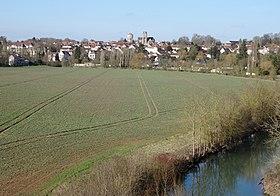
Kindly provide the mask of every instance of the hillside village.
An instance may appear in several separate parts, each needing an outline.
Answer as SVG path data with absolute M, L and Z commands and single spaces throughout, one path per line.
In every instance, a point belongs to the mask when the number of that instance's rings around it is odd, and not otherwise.
M 77 66 L 90 67 L 94 66 L 113 67 L 122 67 L 177 70 L 184 70 L 202 72 L 208 72 L 224 74 L 244 75 L 264 75 L 275 74 L 279 71 L 280 63 L 279 52 L 280 54 L 280 38 L 279 34 L 268 34 L 261 37 L 256 37 L 251 41 L 243 40 L 235 41 L 231 41 L 223 43 L 216 39 L 210 36 L 194 35 L 190 41 L 188 37 L 181 37 L 176 41 L 168 42 L 162 41 L 158 43 L 153 36 L 149 36 L 147 32 L 143 32 L 142 36 L 135 39 L 133 34 L 129 33 L 126 38 L 118 41 L 106 41 L 86 40 L 78 41 L 69 39 L 65 39 L 41 38 L 42 39 L 33 38 L 28 40 L 15 42 L 9 41 L 4 37 L 0 38 L 1 54 L 0 58 L 2 66 L 18 66 L 44 64 L 52 66 Z

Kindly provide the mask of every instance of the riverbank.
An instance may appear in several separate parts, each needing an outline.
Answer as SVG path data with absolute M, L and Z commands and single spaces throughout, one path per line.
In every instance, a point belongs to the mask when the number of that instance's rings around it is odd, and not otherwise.
M 264 186 L 264 191 L 266 195 L 274 196 L 278 196 L 280 192 L 280 163 L 278 164 L 277 164 L 273 170 L 270 170 L 270 171 L 265 177 L 263 182 Z
M 193 108 L 193 111 L 186 111 L 185 117 L 186 121 L 185 125 L 186 134 L 181 134 L 157 143 L 144 147 L 137 151 L 132 155 L 125 157 L 117 157 L 113 159 L 105 164 L 95 167 L 94 170 L 78 182 L 67 184 L 56 189 L 52 194 L 61 195 L 88 195 L 92 194 L 99 195 L 152 195 L 156 194 L 163 195 L 172 187 L 180 183 L 182 175 L 201 160 L 206 158 L 210 155 L 221 151 L 231 149 L 238 145 L 255 134 L 267 131 L 274 122 L 272 119 L 278 119 L 278 101 L 280 97 L 277 91 L 278 86 L 270 86 L 259 85 L 249 87 L 242 92 L 239 96 L 229 95 L 209 101 L 211 102 L 198 104 L 200 107 Z

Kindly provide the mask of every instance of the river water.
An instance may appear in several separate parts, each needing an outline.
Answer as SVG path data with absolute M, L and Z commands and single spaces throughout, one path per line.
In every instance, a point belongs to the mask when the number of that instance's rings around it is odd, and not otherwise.
M 213 155 L 206 160 L 195 167 L 184 176 L 183 187 L 180 191 L 180 195 L 185 195 L 220 196 L 218 195 L 227 196 L 235 195 L 254 196 L 263 195 L 262 184 L 261 182 L 264 175 L 267 170 L 272 164 L 275 159 L 275 155 L 280 152 L 279 147 L 273 146 L 269 143 L 268 143 L 266 138 L 262 138 L 258 136 L 238 147 L 234 150 Z

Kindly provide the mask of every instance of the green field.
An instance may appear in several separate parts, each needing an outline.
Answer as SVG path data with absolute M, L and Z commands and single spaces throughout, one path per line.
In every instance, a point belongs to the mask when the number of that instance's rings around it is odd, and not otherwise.
M 108 69 L 97 68 L 93 69 L 79 68 L 25 67 L 27 68 L 0 68 L 0 131 L 0 169 L 1 173 L 0 180 L 0 195 L 8 195 L 22 193 L 28 193 L 36 191 L 49 190 L 66 179 L 86 170 L 116 154 L 124 155 L 143 146 L 165 139 L 174 135 L 186 132 L 184 128 L 184 116 L 189 107 L 193 107 L 197 100 L 203 100 L 214 99 L 225 93 L 238 92 L 247 83 L 249 79 L 217 75 L 179 72 Z

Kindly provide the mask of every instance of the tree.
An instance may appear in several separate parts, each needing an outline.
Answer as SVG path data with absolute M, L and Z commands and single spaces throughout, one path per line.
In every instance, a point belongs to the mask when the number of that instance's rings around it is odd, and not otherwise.
M 271 34 L 264 34 L 262 38 L 261 39 L 261 45 L 264 46 L 270 44 L 271 44 Z
M 210 54 L 212 59 L 219 60 L 220 56 L 220 51 L 217 45 L 216 45 L 212 47 L 211 47 L 209 51 L 209 55 Z
M 81 56 L 82 52 L 81 51 L 81 47 L 79 46 L 77 46 L 74 51 L 74 61 L 77 63 L 81 63 L 82 59 Z
M 107 67 L 106 60 L 106 51 L 104 50 L 102 50 L 100 54 L 100 65 L 103 67 Z
M 117 50 L 116 49 L 112 49 L 111 53 L 110 51 L 110 55 L 109 64 L 112 66 L 118 66 L 117 55 Z
M 197 34 L 194 34 L 191 40 L 193 44 L 201 46 L 203 45 L 205 40 L 204 38 L 205 37 Z
M 143 67 L 147 63 L 146 58 L 144 53 L 134 53 L 131 60 L 131 67 L 134 68 L 138 68 L 138 69 Z
M 146 54 L 147 52 L 145 48 L 145 44 L 144 46 L 142 43 L 140 43 L 136 50 L 136 52 L 141 53 L 142 53 Z
M 199 52 L 197 53 L 199 54 L 197 54 L 195 59 L 197 62 L 204 63 L 206 62 L 206 58 L 205 54 L 201 51 Z
M 247 48 L 246 44 L 246 40 L 240 40 L 239 45 L 239 53 L 237 55 L 238 65 L 238 67 L 239 65 L 238 70 L 239 73 L 237 74 L 243 74 L 245 70 L 246 66 L 247 68 L 248 59 Z
M 248 57 L 247 50 L 248 50 L 246 44 L 246 40 L 240 40 L 239 45 L 239 53 L 237 54 L 237 58 L 240 59 L 246 59 Z
M 235 54 L 231 53 L 228 54 L 224 56 L 224 60 L 223 60 L 225 65 L 231 67 L 232 67 L 236 66 L 237 62 L 237 59 Z
M 173 50 L 172 46 L 169 44 L 166 48 L 167 53 L 168 52 L 172 52 Z
M 189 52 L 188 53 L 188 58 L 192 60 L 195 60 L 197 55 L 198 55 L 199 49 L 198 45 L 194 44 L 196 45 L 192 45 Z
M 280 45 L 280 33 L 275 33 L 272 37 L 272 43 L 278 45 Z
M 280 53 L 274 54 L 276 53 L 274 53 L 270 55 L 270 59 L 278 74 L 279 72 L 280 74 Z
M 269 75 L 270 72 L 273 68 L 274 67 L 272 63 L 269 59 L 270 58 L 263 57 L 260 63 L 260 68 L 259 66 L 260 70 L 260 75 Z
M 204 44 L 208 47 L 215 45 L 219 42 L 220 42 L 220 41 L 209 35 L 207 35 L 204 39 Z
M 194 34 L 192 38 L 192 42 L 197 45 L 201 46 L 204 45 L 208 47 L 215 45 L 218 43 L 220 43 L 220 41 L 209 35 L 205 36 L 196 34 Z
M 261 37 L 260 36 L 256 36 L 253 38 L 253 42 L 258 44 L 261 45 Z
M 179 60 L 186 61 L 188 58 L 188 53 L 187 49 L 183 48 L 185 49 L 181 49 L 178 51 L 179 59 Z
M 256 42 L 253 42 L 252 47 L 252 52 L 249 56 L 248 61 L 248 71 L 251 75 L 253 72 L 253 71 L 257 71 L 258 68 L 260 64 L 260 55 L 259 51 L 260 47 L 260 44 Z
M 123 67 L 130 67 L 132 57 L 135 51 L 133 50 L 135 49 L 128 49 L 124 50 Z
M 186 36 L 182 36 L 184 37 L 180 37 L 177 42 L 178 45 L 185 46 L 189 44 L 190 42 L 188 37 Z
M 88 43 L 89 42 L 87 38 L 84 38 L 84 40 L 83 38 L 81 42 L 84 43 Z
M 0 39 L 0 66 L 7 66 L 8 64 L 8 57 L 9 55 L 7 49 L 7 41 L 6 37 L 1 36 Z

